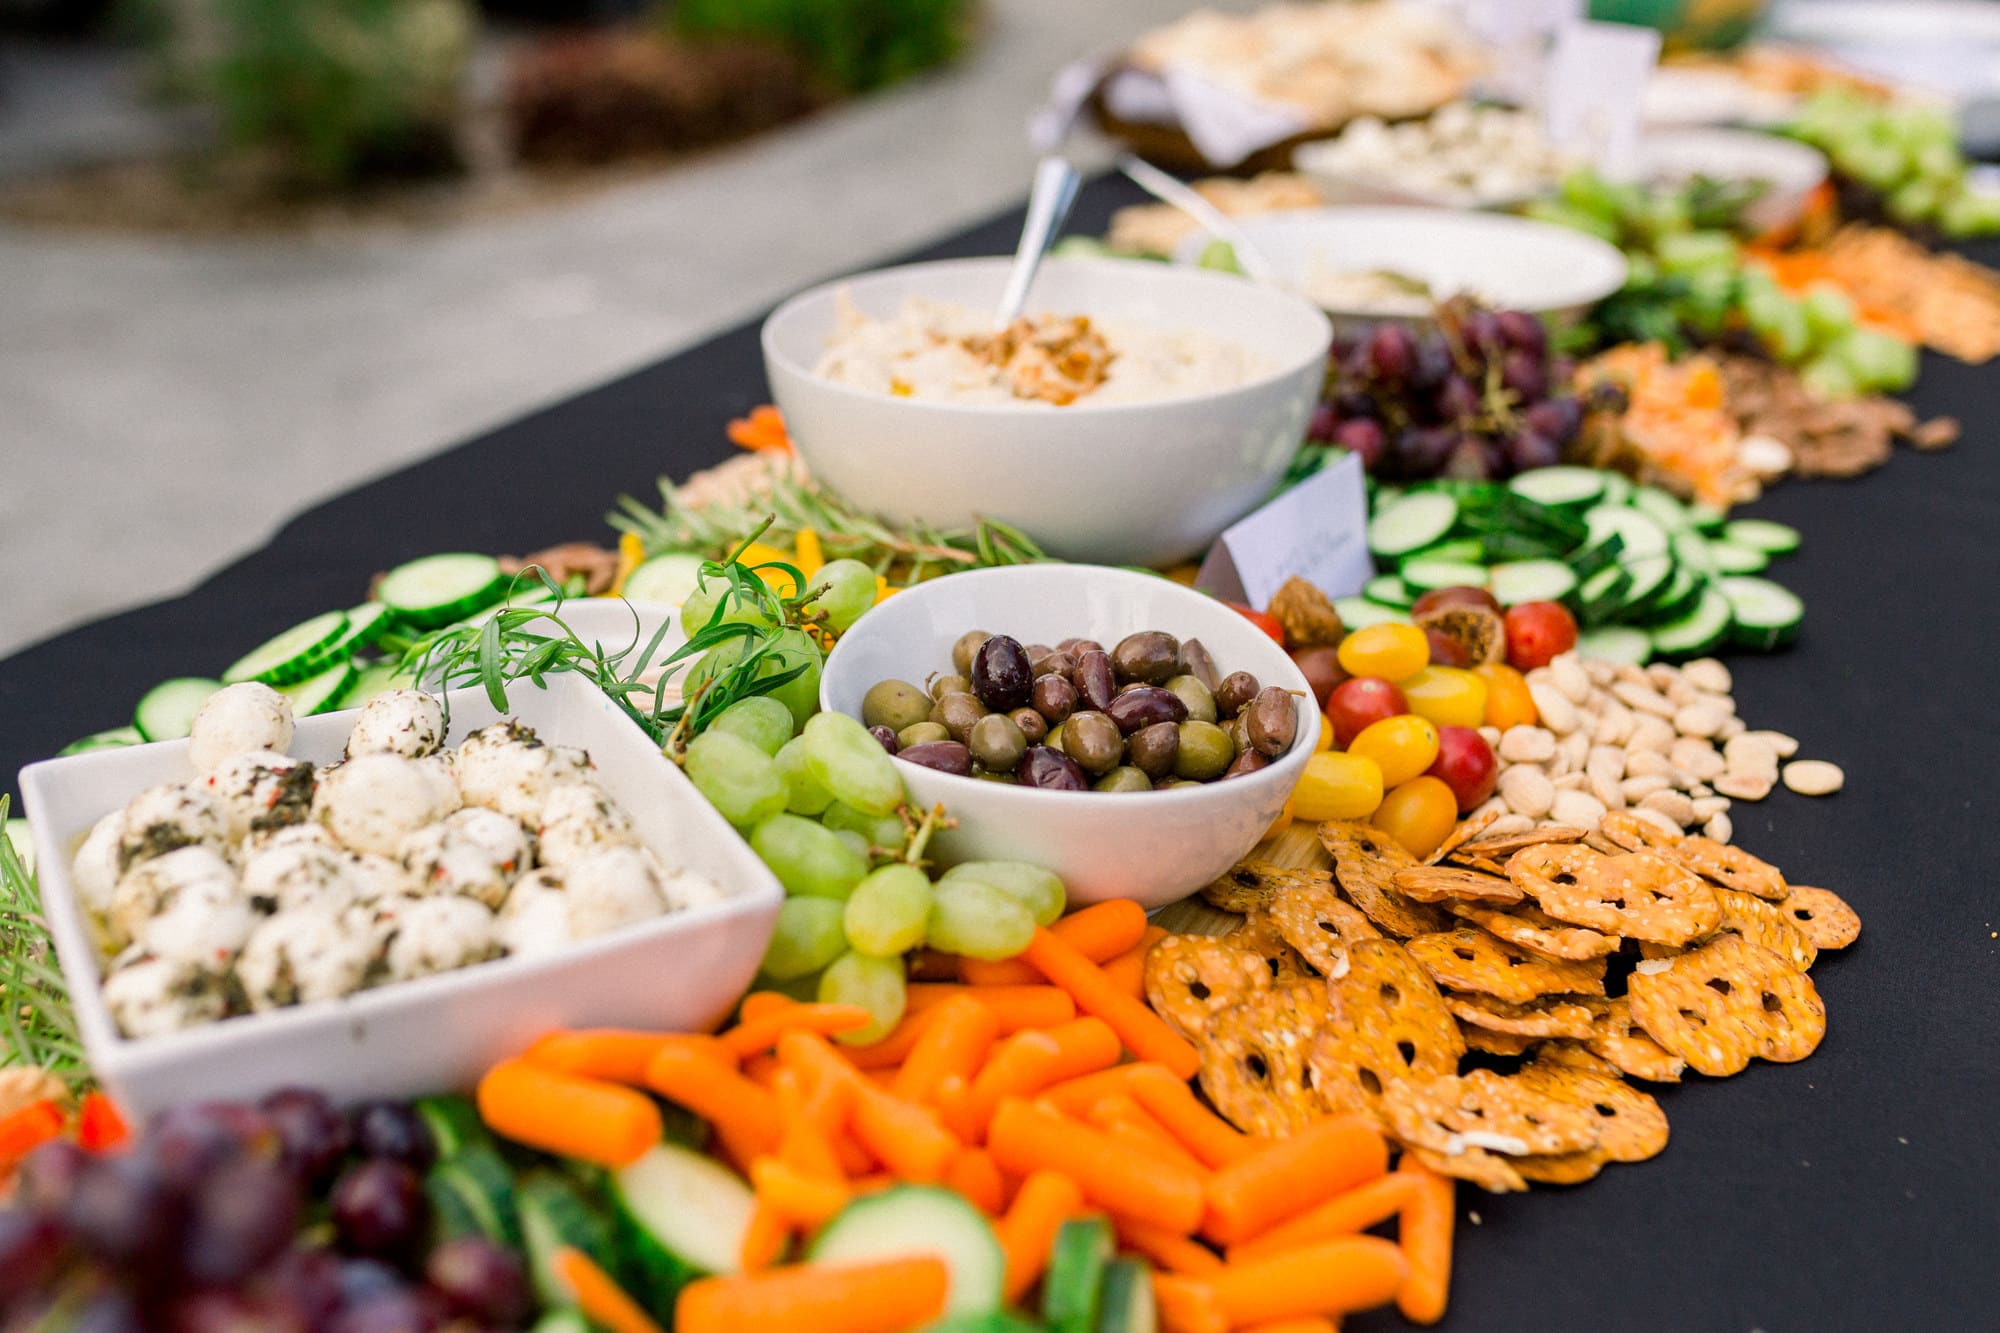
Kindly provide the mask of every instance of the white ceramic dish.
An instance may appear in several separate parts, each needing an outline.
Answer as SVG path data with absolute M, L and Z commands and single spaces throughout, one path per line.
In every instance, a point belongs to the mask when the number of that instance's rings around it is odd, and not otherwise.
M 1160 577 L 1120 569 L 1047 564 L 970 571 L 919 584 L 876 607 L 842 638 L 826 661 L 821 683 L 821 707 L 859 717 L 863 696 L 872 685 L 889 677 L 921 684 L 926 675 L 948 668 L 953 641 L 971 628 L 1010 634 L 1026 644 L 1089 635 L 1109 647 L 1128 634 L 1149 628 L 1203 641 L 1223 674 L 1246 669 L 1262 683 L 1298 692 L 1298 736 L 1291 750 L 1258 773 L 1188 789 L 1128 794 L 1053 792 L 950 775 L 904 762 L 898 766 L 917 805 L 942 803 L 959 824 L 931 844 L 943 860 L 1018 859 L 1044 865 L 1063 877 L 1072 904 L 1129 896 L 1151 909 L 1178 900 L 1218 877 L 1255 846 L 1284 805 L 1311 752 L 1318 716 L 1307 682 L 1286 653 L 1246 619 L 1220 602 Z
M 754 975 L 774 925 L 783 892 L 774 877 L 678 770 L 612 702 L 580 677 L 559 673 L 541 691 L 526 683 L 510 687 L 508 712 L 552 740 L 588 750 L 605 790 L 629 813 L 641 838 L 661 855 L 708 877 L 730 893 L 728 901 L 659 918 L 539 959 L 509 958 L 362 992 L 339 1000 L 249 1015 L 142 1041 L 120 1036 L 101 1000 L 99 959 L 68 876 L 72 847 L 97 818 L 147 787 L 189 777 L 185 740 L 49 760 L 22 770 L 21 788 L 34 837 L 47 916 L 92 1069 L 128 1110 L 141 1114 L 193 1099 L 251 1098 L 288 1083 L 319 1086 L 342 1101 L 468 1087 L 485 1068 L 556 1026 L 626 1026 L 668 1030 L 708 1029 L 724 1017 Z M 354 714 L 341 711 L 299 720 L 291 753 L 323 764 L 339 757 Z M 451 693 L 450 744 L 501 716 L 477 688 Z
M 1344 271 L 1386 270 L 1423 280 L 1441 297 L 1465 290 L 1495 307 L 1560 317 L 1577 313 L 1620 288 L 1626 276 L 1627 263 L 1617 248 L 1579 231 L 1517 217 L 1416 207 L 1339 207 L 1270 213 L 1240 219 L 1237 224 L 1292 285 L 1303 285 L 1318 266 Z M 1192 264 L 1206 241 L 1197 235 L 1176 248 L 1175 260 Z M 1328 308 L 1342 322 L 1381 318 L 1370 310 Z
M 1674 187 L 1698 175 L 1729 182 L 1766 182 L 1767 190 L 1747 209 L 1746 220 L 1760 231 L 1784 226 L 1798 220 L 1812 191 L 1828 177 L 1828 161 L 1818 150 L 1793 140 L 1747 130 L 1697 128 L 1649 131 L 1638 142 L 1640 177 L 1657 186 Z
M 1015 524 L 1056 555 L 1114 563 L 1164 564 L 1189 557 L 1266 498 L 1298 446 L 1321 384 L 1331 328 L 1323 315 L 1302 299 L 1215 273 L 1127 261 L 1052 259 L 1042 265 L 1027 308 L 1144 321 L 1168 330 L 1192 328 L 1245 347 L 1270 366 L 1268 373 L 1239 387 L 1153 402 L 1062 407 L 963 405 L 889 397 L 826 381 L 811 373 L 834 330 L 838 293 L 844 289 L 862 312 L 888 318 L 912 295 L 984 309 L 996 304 L 1011 260 L 993 257 L 885 269 L 822 285 L 784 303 L 764 322 L 762 344 L 771 390 L 810 473 L 865 510 L 946 529 L 968 527 L 981 515 Z

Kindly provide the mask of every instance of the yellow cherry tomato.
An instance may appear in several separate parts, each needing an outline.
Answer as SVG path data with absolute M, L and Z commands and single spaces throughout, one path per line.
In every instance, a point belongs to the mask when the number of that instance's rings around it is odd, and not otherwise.
M 1476 728 L 1483 724 L 1488 695 L 1488 683 L 1470 670 L 1427 665 L 1401 684 L 1410 712 L 1439 724 Z
M 1515 726 L 1534 725 L 1539 719 L 1523 673 L 1503 663 L 1489 663 L 1472 668 L 1474 674 L 1486 682 L 1487 694 L 1482 723 L 1504 731 Z
M 1421 775 L 1395 787 L 1382 800 L 1371 822 L 1402 844 L 1409 853 L 1421 860 L 1431 855 L 1455 827 L 1458 819 L 1457 801 L 1450 787 L 1439 778 Z
M 1335 735 L 1335 728 L 1331 718 L 1327 715 L 1322 713 L 1319 720 L 1320 724 L 1315 737 L 1314 750 L 1321 752 L 1329 751 L 1334 747 Z
M 1295 818 L 1317 822 L 1330 819 L 1364 819 L 1378 807 L 1383 797 L 1382 773 L 1375 761 L 1365 756 L 1336 752 L 1318 752 L 1309 756 L 1303 773 L 1292 795 L 1291 808 Z
M 1337 649 L 1337 661 L 1352 676 L 1371 676 L 1399 683 L 1424 668 L 1429 659 L 1429 644 L 1424 632 L 1413 625 L 1385 622 L 1360 629 L 1346 636 Z
M 1348 745 L 1346 753 L 1366 756 L 1376 761 L 1386 786 L 1395 787 L 1426 772 L 1437 759 L 1440 743 L 1437 727 L 1427 718 L 1411 713 L 1380 720 L 1364 728 Z

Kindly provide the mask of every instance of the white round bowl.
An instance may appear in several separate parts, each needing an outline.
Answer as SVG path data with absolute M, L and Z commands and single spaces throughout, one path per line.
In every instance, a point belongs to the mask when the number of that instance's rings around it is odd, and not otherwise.
M 1641 177 L 1653 185 L 1674 187 L 1698 175 L 1725 182 L 1765 182 L 1767 190 L 1746 210 L 1746 220 L 1759 231 L 1786 226 L 1800 218 L 1810 193 L 1828 177 L 1829 163 L 1824 154 L 1804 143 L 1754 131 L 1712 128 L 1650 130 L 1639 139 L 1638 150 Z
M 1072 904 L 1131 897 L 1150 909 L 1178 900 L 1217 878 L 1252 849 L 1277 817 L 1311 754 L 1318 716 L 1307 682 L 1287 654 L 1246 619 L 1220 602 L 1161 577 L 1105 567 L 1041 564 L 952 574 L 901 592 L 866 614 L 826 659 L 820 689 L 821 706 L 859 718 L 866 690 L 885 678 L 921 684 L 928 675 L 950 670 L 952 644 L 970 628 L 1008 634 L 1026 644 L 1089 636 L 1109 647 L 1130 633 L 1150 629 L 1202 640 L 1222 673 L 1247 670 L 1261 683 L 1297 692 L 1297 738 L 1289 752 L 1256 773 L 1190 788 L 1141 793 L 1058 792 L 962 777 L 899 761 L 899 767 L 916 805 L 942 804 L 958 824 L 931 843 L 942 860 L 1015 859 L 1045 865 L 1063 878 Z
M 912 296 L 986 309 L 997 304 L 1011 259 L 987 258 L 904 266 L 845 278 L 807 291 L 780 306 L 763 324 L 762 344 L 771 391 L 811 475 L 866 511 L 944 529 L 970 527 L 979 516 L 1012 523 L 1057 556 L 1110 563 L 1165 564 L 1192 556 L 1267 497 L 1300 443 L 1322 383 L 1331 327 L 1311 303 L 1225 275 L 1133 261 L 1050 259 L 1041 267 L 1027 309 L 1144 321 L 1166 330 L 1194 329 L 1243 346 L 1269 366 L 1267 374 L 1241 386 L 1152 402 L 1065 406 L 963 405 L 892 397 L 826 381 L 812 373 L 834 331 L 839 292 L 872 317 L 889 318 Z

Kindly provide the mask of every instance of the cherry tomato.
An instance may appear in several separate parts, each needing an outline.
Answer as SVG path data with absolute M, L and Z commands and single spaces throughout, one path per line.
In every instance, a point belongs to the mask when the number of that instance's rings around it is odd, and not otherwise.
M 1515 726 L 1534 725 L 1539 719 L 1523 673 L 1503 663 L 1488 663 L 1473 668 L 1474 674 L 1486 681 L 1488 688 L 1486 708 L 1482 724 L 1505 730 Z
M 1488 692 L 1485 680 L 1468 670 L 1439 666 L 1424 667 L 1401 686 L 1411 712 L 1427 718 L 1440 725 L 1477 727 L 1483 721 Z
M 1348 753 L 1367 756 L 1375 760 L 1381 771 L 1384 783 L 1393 787 L 1424 773 L 1439 755 L 1439 730 L 1427 718 L 1409 714 L 1377 721 L 1364 729 L 1346 748 Z
M 1426 627 L 1424 631 L 1428 646 L 1430 664 L 1462 668 L 1470 667 L 1470 659 L 1462 645 L 1455 639 L 1438 629 Z
M 1577 625 L 1571 613 L 1558 602 L 1537 601 L 1522 603 L 1509 609 L 1504 616 L 1508 664 L 1524 672 L 1545 665 L 1555 657 L 1573 648 L 1577 640 Z
M 1335 752 L 1322 752 L 1310 755 L 1290 802 L 1294 818 L 1316 822 L 1331 819 L 1364 819 L 1374 812 L 1383 799 L 1382 771 L 1373 760 L 1364 756 Z
M 1316 646 L 1292 651 L 1291 656 L 1306 679 L 1320 708 L 1324 709 L 1331 691 L 1350 676 L 1339 664 L 1336 649 L 1324 646 Z
M 1405 696 L 1394 684 L 1378 677 L 1357 677 L 1344 682 L 1334 690 L 1328 701 L 1327 714 L 1334 723 L 1336 743 L 1343 748 L 1373 722 L 1410 712 Z
M 1285 646 L 1285 635 L 1281 624 L 1275 617 L 1242 603 L 1230 601 L 1224 603 L 1249 620 L 1281 647 Z
M 1451 832 L 1457 821 L 1457 803 L 1449 786 L 1437 777 L 1419 776 L 1394 788 L 1381 801 L 1372 818 L 1372 823 L 1394 838 L 1419 860 L 1429 856 Z
M 1322 712 L 1319 718 L 1319 726 L 1316 733 L 1314 747 L 1315 751 L 1322 752 L 1333 750 L 1335 744 L 1337 729 L 1331 718 Z
M 1289 828 L 1294 818 L 1292 798 L 1288 798 L 1278 815 L 1264 833 L 1263 839 L 1267 840 L 1277 836 Z
M 1385 622 L 1354 631 L 1343 640 L 1338 650 L 1339 665 L 1354 677 L 1375 676 L 1394 682 L 1408 678 L 1426 665 L 1429 660 L 1429 645 L 1423 631 L 1413 625 Z
M 1429 775 L 1444 781 L 1454 793 L 1459 813 L 1467 813 L 1489 798 L 1495 789 L 1498 773 L 1497 759 L 1488 743 L 1475 729 L 1459 726 L 1438 727 L 1438 747 L 1435 761 L 1425 770 Z
M 1457 585 L 1427 591 L 1415 601 L 1410 613 L 1414 620 L 1431 610 L 1453 606 L 1477 606 L 1489 609 L 1497 615 L 1503 612 L 1502 604 L 1486 589 L 1463 585 Z

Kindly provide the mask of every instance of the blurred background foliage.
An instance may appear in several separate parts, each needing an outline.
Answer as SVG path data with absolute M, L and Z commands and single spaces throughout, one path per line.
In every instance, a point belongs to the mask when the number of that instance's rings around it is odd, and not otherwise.
M 884 86 L 956 57 L 967 39 L 972 7 L 967 0 L 679 0 L 664 6 L 673 30 L 690 35 L 764 38 L 788 45 L 816 75 L 845 93 L 860 93 Z

